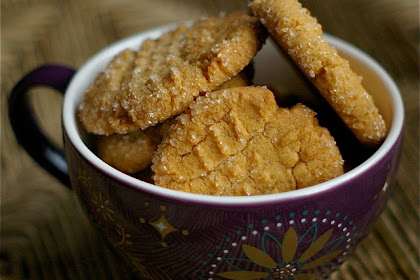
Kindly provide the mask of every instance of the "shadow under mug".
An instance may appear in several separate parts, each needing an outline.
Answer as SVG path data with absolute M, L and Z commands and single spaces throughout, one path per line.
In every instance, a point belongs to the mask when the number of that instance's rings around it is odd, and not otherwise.
M 173 26 L 166 26 L 138 34 L 120 41 L 99 52 L 77 71 L 58 65 L 41 66 L 23 77 L 13 89 L 9 101 L 9 117 L 17 140 L 36 161 L 66 186 L 72 187 L 90 219 L 98 226 L 102 234 L 115 250 L 134 270 L 141 279 L 316 279 L 326 277 L 345 261 L 358 244 L 369 232 L 383 209 L 395 180 L 400 154 L 403 131 L 404 111 L 400 94 L 392 79 L 373 59 L 349 44 L 329 35 L 325 37 L 351 64 L 355 71 L 364 76 L 364 86 L 374 97 L 389 127 L 389 133 L 383 144 L 365 161 L 340 177 L 318 185 L 286 193 L 245 197 L 217 197 L 185 193 L 166 189 L 146 183 L 122 173 L 103 162 L 93 153 L 89 143 L 89 137 L 77 121 L 76 113 L 78 105 L 86 89 L 114 55 L 126 48 L 136 49 L 145 38 L 155 38 Z M 61 151 L 51 143 L 38 126 L 27 98 L 29 89 L 40 85 L 51 87 L 64 94 L 62 121 L 65 152 Z M 276 46 L 269 40 L 255 59 L 256 83 L 264 84 L 275 80 L 289 87 L 299 87 L 301 81 L 290 68 Z

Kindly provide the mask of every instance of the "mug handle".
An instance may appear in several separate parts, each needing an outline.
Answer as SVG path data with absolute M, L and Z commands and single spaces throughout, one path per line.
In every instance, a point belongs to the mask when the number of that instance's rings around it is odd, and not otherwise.
M 32 87 L 39 86 L 47 86 L 59 91 L 64 95 L 66 89 L 76 71 L 68 67 L 59 65 L 43 65 L 26 74 L 15 86 L 12 90 L 8 102 L 8 106 L 9 120 L 17 141 L 34 160 L 42 167 L 67 187 L 71 188 L 68 172 L 67 163 L 63 151 L 56 146 L 50 140 L 44 133 L 38 124 L 32 107 L 27 94 Z

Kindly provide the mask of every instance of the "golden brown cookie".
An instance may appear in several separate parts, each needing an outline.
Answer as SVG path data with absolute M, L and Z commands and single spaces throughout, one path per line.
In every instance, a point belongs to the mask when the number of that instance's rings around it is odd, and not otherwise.
M 343 161 L 332 137 L 326 129 L 319 126 L 313 111 L 300 104 L 290 109 L 281 108 L 277 106 L 272 92 L 262 87 L 237 87 L 212 92 L 197 98 L 186 112 L 177 117 L 174 124 L 160 145 L 153 159 L 152 169 L 155 173 L 154 178 L 157 185 L 168 188 L 188 192 L 212 195 L 252 195 L 282 192 L 302 188 L 334 178 L 343 173 Z
M 249 64 L 261 47 L 266 37 L 266 31 L 256 18 L 242 13 L 234 13 L 223 17 L 211 17 L 199 20 L 189 27 L 182 25 L 175 30 L 167 33 L 156 40 L 148 40 L 143 43 L 135 59 L 134 66 L 130 79 L 122 93 L 121 103 L 131 117 L 134 123 L 143 129 L 152 126 L 184 111 L 193 100 L 201 93 L 212 91 L 230 78 L 234 76 Z
M 288 54 L 334 109 L 347 126 L 362 143 L 369 145 L 379 144 L 384 138 L 387 131 L 385 123 L 376 106 L 371 95 L 364 89 L 361 82 L 362 78 L 352 71 L 348 61 L 339 56 L 335 48 L 331 46 L 324 40 L 322 28 L 315 18 L 296 0 L 254 0 L 251 4 L 251 11 L 259 18 L 282 48 Z
M 121 88 L 124 80 L 130 72 L 136 55 L 132 50 L 125 50 L 115 56 L 105 69 L 100 73 L 92 85 L 88 89 L 78 109 L 78 116 L 84 127 L 88 132 L 100 135 L 109 135 L 117 131 L 121 133 L 126 133 L 131 130 L 135 129 L 134 123 L 120 104 L 120 100 Z
M 115 134 L 107 136 L 97 136 L 97 155 L 104 161 L 115 168 L 125 173 L 132 174 L 142 171 L 142 170 L 151 165 L 153 155 L 158 145 L 162 140 L 163 137 L 167 132 L 173 121 L 172 119 L 171 119 L 145 130 L 138 129 L 125 135 L 121 134 Z

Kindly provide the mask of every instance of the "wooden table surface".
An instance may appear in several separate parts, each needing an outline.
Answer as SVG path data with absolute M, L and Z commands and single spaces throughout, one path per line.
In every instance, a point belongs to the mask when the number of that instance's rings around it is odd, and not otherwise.
M 71 191 L 65 188 L 40 167 L 17 145 L 7 117 L 7 98 L 12 87 L 24 73 L 44 63 L 58 63 L 77 68 L 98 50 L 119 39 L 148 28 L 164 24 L 237 9 L 246 9 L 247 0 L 101 0 L 2 0 L 1 5 L 1 224 L 0 269 L 2 279 L 131 279 L 130 271 L 108 248 L 97 232 L 89 223 Z M 386 69 L 395 80 L 402 94 L 406 111 L 406 133 L 397 181 L 385 210 L 373 230 L 357 249 L 352 257 L 333 275 L 331 279 L 418 279 L 419 275 L 419 60 L 419 4 L 417 0 L 311 0 L 303 0 L 303 4 L 316 16 L 326 31 L 352 43 L 372 56 Z M 57 144 L 61 145 L 60 112 L 61 96 L 48 88 L 34 89 L 31 100 L 44 129 Z

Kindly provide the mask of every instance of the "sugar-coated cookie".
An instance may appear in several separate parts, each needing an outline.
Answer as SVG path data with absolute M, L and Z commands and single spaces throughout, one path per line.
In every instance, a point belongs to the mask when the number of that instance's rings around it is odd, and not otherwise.
M 241 13 L 235 13 L 220 17 L 210 17 L 199 20 L 191 26 L 180 25 L 176 30 L 166 33 L 158 39 L 145 41 L 136 56 L 130 79 L 122 93 L 121 104 L 138 127 L 144 129 L 177 115 L 185 110 L 188 106 L 199 94 L 213 90 L 237 74 L 249 64 L 261 47 L 266 37 L 266 31 L 260 23 L 257 18 Z
M 386 125 L 375 104 L 372 97 L 362 86 L 362 78 L 352 71 L 348 61 L 340 56 L 335 49 L 324 40 L 322 28 L 315 17 L 296 0 L 253 0 L 250 6 L 252 13 L 257 16 L 266 27 L 274 38 L 314 85 L 333 108 L 347 126 L 361 142 L 367 145 L 374 145 L 380 143 L 384 138 L 387 132 Z

